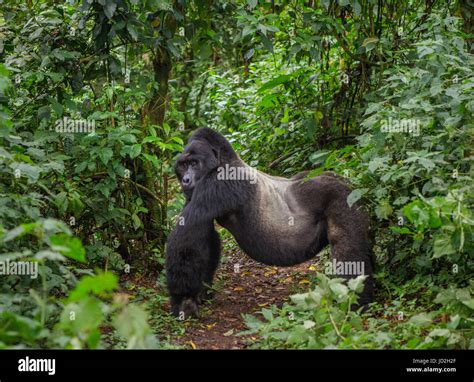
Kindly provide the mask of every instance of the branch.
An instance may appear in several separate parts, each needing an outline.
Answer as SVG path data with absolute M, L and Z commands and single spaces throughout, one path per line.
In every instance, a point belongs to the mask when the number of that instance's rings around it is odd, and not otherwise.
M 136 182 L 129 178 L 121 177 L 119 178 L 122 180 L 124 180 L 129 182 L 136 186 L 138 188 L 145 192 L 158 202 L 160 206 L 164 206 L 164 204 L 162 200 L 148 188 Z M 106 172 L 100 172 L 102 173 L 97 173 L 92 175 L 91 177 L 94 178 L 102 177 L 109 174 Z

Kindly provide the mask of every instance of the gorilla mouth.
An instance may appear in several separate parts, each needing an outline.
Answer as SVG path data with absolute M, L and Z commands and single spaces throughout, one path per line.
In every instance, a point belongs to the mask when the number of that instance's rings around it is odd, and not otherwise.
M 190 200 L 193 193 L 194 186 L 188 186 L 184 187 L 183 185 L 182 190 L 187 199 Z
M 181 185 L 183 192 L 188 192 L 193 190 L 194 189 L 194 185 Z

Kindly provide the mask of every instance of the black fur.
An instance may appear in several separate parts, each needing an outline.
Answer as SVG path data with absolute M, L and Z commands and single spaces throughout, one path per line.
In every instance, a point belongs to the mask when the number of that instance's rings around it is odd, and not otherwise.
M 364 267 L 364 272 L 368 277 L 359 303 L 366 304 L 372 300 L 372 267 L 367 236 L 368 217 L 355 206 L 349 208 L 346 199 L 351 190 L 340 178 L 329 172 L 305 181 L 305 173 L 301 173 L 289 180 L 258 173 L 255 184 L 247 179 L 235 180 L 218 179 L 218 170 L 227 165 L 234 168 L 251 170 L 238 156 L 224 137 L 211 129 L 201 128 L 193 134 L 183 152 L 179 157 L 175 168 L 187 200 L 177 225 L 168 240 L 166 265 L 168 286 L 173 314 L 198 315 L 198 305 L 206 293 L 206 286 L 210 286 L 219 261 L 220 251 L 220 239 L 214 228 L 214 220 L 229 230 L 243 250 L 255 260 L 270 265 L 289 266 L 301 263 L 313 257 L 330 243 L 332 257 L 338 261 L 347 262 L 360 261 Z M 342 275 L 347 279 L 355 275 Z

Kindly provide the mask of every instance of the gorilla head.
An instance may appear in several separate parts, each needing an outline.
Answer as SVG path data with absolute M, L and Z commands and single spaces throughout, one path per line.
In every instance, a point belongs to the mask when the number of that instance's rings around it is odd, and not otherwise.
M 196 183 L 206 174 L 218 167 L 217 155 L 216 151 L 209 146 L 200 141 L 194 141 L 189 144 L 184 151 L 178 158 L 175 167 L 176 174 L 187 200 L 190 201 Z
M 228 161 L 238 158 L 231 146 L 222 136 L 210 136 L 215 139 L 211 139 L 203 133 L 206 131 L 210 131 L 215 134 L 215 132 L 209 129 L 200 129 L 195 132 L 184 149 L 182 154 L 177 159 L 175 169 L 176 174 L 187 200 L 190 200 L 194 189 L 196 185 L 203 176 L 215 170 L 221 165 L 223 160 Z

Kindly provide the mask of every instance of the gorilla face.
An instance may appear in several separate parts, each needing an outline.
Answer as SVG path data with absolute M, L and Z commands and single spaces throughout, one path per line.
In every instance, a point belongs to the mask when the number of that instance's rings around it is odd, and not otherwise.
M 203 176 L 216 169 L 218 165 L 218 152 L 207 142 L 196 140 L 186 146 L 182 154 L 178 157 L 175 168 L 175 171 L 184 193 L 188 201 L 191 199 L 193 191 L 197 183 Z

